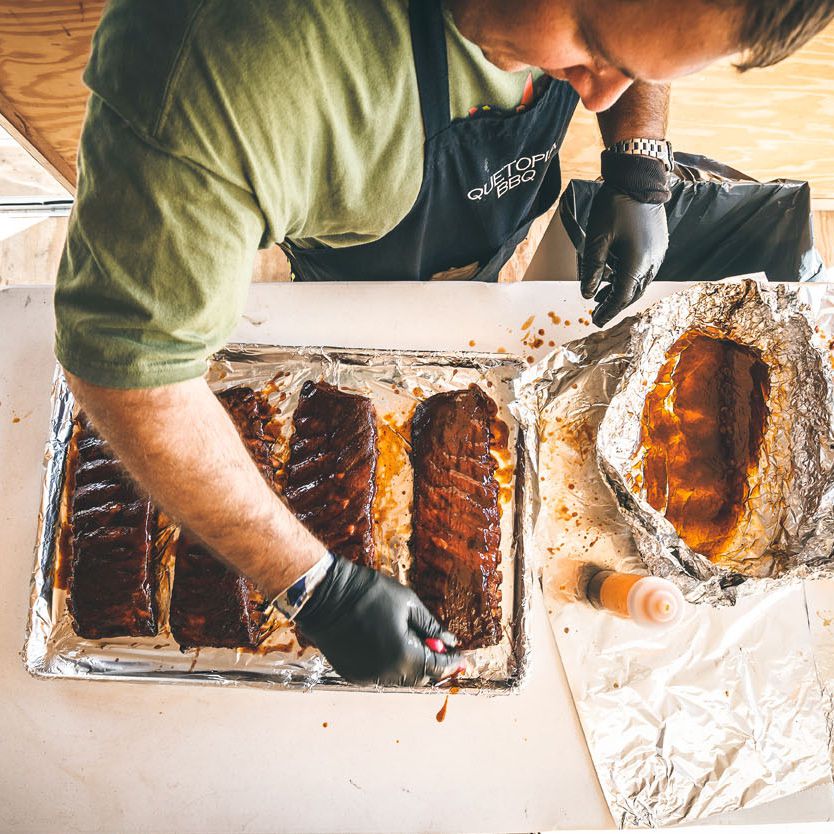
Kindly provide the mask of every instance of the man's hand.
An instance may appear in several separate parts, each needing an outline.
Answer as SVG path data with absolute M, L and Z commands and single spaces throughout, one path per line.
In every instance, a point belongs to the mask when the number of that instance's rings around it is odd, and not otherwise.
M 338 557 L 295 620 L 302 632 L 311 639 L 341 676 L 356 683 L 390 685 L 418 686 L 450 675 L 463 666 L 457 653 L 440 653 L 430 650 L 425 644 L 426 638 L 438 638 L 450 646 L 457 644 L 455 638 L 441 627 L 412 590 L 375 571 Z
M 597 326 L 603 326 L 640 297 L 658 272 L 668 246 L 667 220 L 663 205 L 670 197 L 666 171 L 661 161 L 644 156 L 620 154 L 607 150 L 602 153 L 602 174 L 605 182 L 592 203 L 580 267 L 581 292 L 585 298 L 595 298 L 598 304 L 591 318 Z M 609 110 L 598 114 L 599 125 L 606 149 L 622 140 L 633 138 L 663 139 L 666 135 L 669 95 L 669 86 L 636 81 Z
M 592 202 L 581 263 L 580 276 L 582 296 L 586 298 L 595 298 L 597 305 L 592 317 L 594 324 L 601 327 L 641 296 L 656 274 L 665 256 L 668 245 L 668 231 L 664 204 L 640 202 L 604 183 Z M 600 289 L 602 282 L 608 282 Z

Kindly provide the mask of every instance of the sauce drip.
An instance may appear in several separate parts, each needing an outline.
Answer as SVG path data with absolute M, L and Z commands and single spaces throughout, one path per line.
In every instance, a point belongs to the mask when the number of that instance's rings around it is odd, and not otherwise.
M 514 489 L 514 468 L 512 456 L 509 446 L 509 428 L 506 423 L 498 417 L 497 412 L 491 416 L 490 425 L 490 452 L 497 465 L 494 476 L 500 487 L 499 496 L 499 511 L 512 500 Z
M 384 553 L 392 541 L 407 541 L 411 533 L 410 515 L 403 513 L 401 507 L 401 491 L 410 484 L 399 476 L 410 469 L 409 456 L 411 445 L 411 413 L 401 423 L 395 414 L 389 413 L 382 416 L 378 423 L 378 434 L 377 438 L 378 454 L 376 473 L 376 491 L 373 506 L 374 537 L 377 553 Z M 414 389 L 416 396 L 423 396 L 422 389 Z
M 689 547 L 715 561 L 720 559 L 731 539 L 744 509 L 748 478 L 757 469 L 759 453 L 768 420 L 769 370 L 756 349 L 698 330 L 687 331 L 672 347 L 645 402 L 641 420 L 642 476 L 649 505 L 666 516 Z
M 69 586 L 72 540 L 72 529 L 70 519 L 70 508 L 72 497 L 75 491 L 75 474 L 78 464 L 78 440 L 79 428 L 77 420 L 73 426 L 67 453 L 64 471 L 65 477 L 59 510 L 59 516 L 60 524 L 56 544 L 53 582 L 55 590 L 67 590 Z
M 436 720 L 438 723 L 442 723 L 446 717 L 448 705 L 449 695 L 447 694 L 445 698 L 442 706 L 436 715 Z

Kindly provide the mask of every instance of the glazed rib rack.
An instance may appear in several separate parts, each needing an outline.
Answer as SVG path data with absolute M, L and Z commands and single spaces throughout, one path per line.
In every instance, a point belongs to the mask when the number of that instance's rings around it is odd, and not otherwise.
M 157 635 L 157 600 L 158 582 L 154 543 L 157 530 L 157 515 L 148 498 L 140 495 L 107 444 L 96 434 L 82 413 L 78 418 L 72 441 L 75 445 L 74 464 L 67 476 L 71 479 L 69 502 L 69 544 L 68 605 L 75 632 L 86 639 L 151 636 Z
M 495 477 L 496 463 L 490 452 L 492 419 L 496 413 L 496 404 L 476 385 L 469 389 L 436 394 L 417 406 L 412 423 L 412 458 L 414 477 L 411 551 L 412 555 L 411 584 L 424 602 L 446 628 L 456 634 L 462 648 L 478 648 L 498 644 L 501 634 L 501 599 L 499 486 Z
M 170 615 L 171 630 L 180 647 L 205 646 L 235 648 L 255 648 L 261 640 L 263 619 L 263 596 L 252 582 L 226 567 L 184 529 L 177 545 Z M 274 472 L 270 456 L 270 444 L 263 429 L 272 417 L 266 399 L 248 387 L 240 386 L 220 393 L 218 398 L 229 413 L 257 466 L 267 480 L 272 484 Z
M 344 392 L 327 383 L 307 381 L 303 386 L 293 420 L 293 431 L 284 494 L 293 512 L 333 553 L 372 568 L 376 566 L 372 529 L 372 508 L 375 492 L 375 476 L 378 456 L 376 414 L 369 398 Z

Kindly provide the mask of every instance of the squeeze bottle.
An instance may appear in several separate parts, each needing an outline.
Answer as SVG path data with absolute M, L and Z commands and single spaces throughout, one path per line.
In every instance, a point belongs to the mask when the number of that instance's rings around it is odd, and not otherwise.
M 657 577 L 615 572 L 611 570 L 599 569 L 593 572 L 588 580 L 585 595 L 594 608 L 608 611 L 618 616 L 631 619 L 638 624 L 653 627 L 663 627 L 674 625 L 683 615 L 684 599 L 680 590 L 670 581 Z

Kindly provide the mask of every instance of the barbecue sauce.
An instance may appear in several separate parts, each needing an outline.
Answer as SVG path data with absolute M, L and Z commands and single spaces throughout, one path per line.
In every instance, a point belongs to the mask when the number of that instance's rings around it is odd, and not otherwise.
M 768 417 L 767 401 L 770 391 L 768 368 L 755 348 L 699 330 L 690 330 L 673 345 L 645 402 L 641 420 L 642 476 L 649 505 L 666 516 L 689 547 L 715 561 L 720 559 L 734 532 L 744 509 L 749 475 L 755 471 Z

